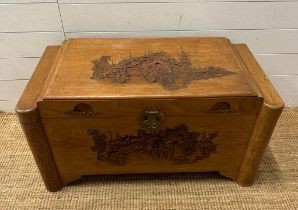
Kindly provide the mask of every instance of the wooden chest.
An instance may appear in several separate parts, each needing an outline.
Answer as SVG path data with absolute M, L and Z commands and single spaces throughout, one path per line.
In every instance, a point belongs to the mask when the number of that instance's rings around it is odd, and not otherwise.
M 245 44 L 232 44 L 225 38 L 154 38 L 149 39 L 71 39 L 58 46 L 51 46 L 47 48 L 15 109 L 48 191 L 56 191 L 84 175 L 107 174 L 181 172 L 200 172 L 215 171 L 243 185 L 248 185 L 253 182 L 265 149 L 284 106 L 283 102 Z

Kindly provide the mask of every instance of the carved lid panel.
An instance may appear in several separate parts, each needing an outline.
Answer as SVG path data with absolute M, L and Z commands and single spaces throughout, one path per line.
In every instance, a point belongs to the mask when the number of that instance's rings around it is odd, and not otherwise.
M 247 75 L 243 66 L 234 51 L 233 47 L 227 39 L 223 38 L 158 38 L 142 39 L 71 39 L 67 41 L 62 45 L 58 59 L 56 60 L 54 72 L 48 87 L 46 94 L 45 99 L 96 99 L 119 98 L 162 98 L 185 97 L 213 97 L 236 96 L 258 96 L 257 92 L 251 80 Z

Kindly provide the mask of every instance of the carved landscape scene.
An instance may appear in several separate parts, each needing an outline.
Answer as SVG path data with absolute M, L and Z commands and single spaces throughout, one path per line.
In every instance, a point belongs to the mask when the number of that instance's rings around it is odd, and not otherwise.
M 150 83 L 158 83 L 168 90 L 176 90 L 181 88 L 185 88 L 194 80 L 208 80 L 208 79 L 224 77 L 235 73 L 220 67 L 208 66 L 210 67 L 202 67 L 194 66 L 187 53 L 182 51 L 178 59 L 172 57 L 164 51 L 159 52 L 149 53 L 143 56 L 126 58 L 118 62 L 114 62 L 110 56 L 103 56 L 93 61 L 93 74 L 91 78 L 97 80 L 109 79 L 114 83 L 122 84 L 123 83 L 127 83 L 131 77 L 142 77 Z
M 167 128 L 154 132 L 148 132 L 147 130 L 139 129 L 136 135 L 129 135 L 121 136 L 117 134 L 113 136 L 111 133 L 103 133 L 96 129 L 88 129 L 88 135 L 92 136 L 94 144 L 91 148 L 93 151 L 97 153 L 97 159 L 101 161 L 107 161 L 119 165 L 125 164 L 130 154 L 147 154 L 159 159 L 163 159 L 170 160 L 177 164 L 186 163 L 191 163 L 208 158 L 211 154 L 216 152 L 217 146 L 214 141 L 218 135 L 217 132 L 210 133 L 193 131 L 189 131 L 188 127 L 184 123 L 171 128 Z

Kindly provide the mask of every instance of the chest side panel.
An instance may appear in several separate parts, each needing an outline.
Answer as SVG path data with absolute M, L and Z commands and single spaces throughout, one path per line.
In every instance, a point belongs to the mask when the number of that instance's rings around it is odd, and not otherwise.
M 171 99 L 123 100 L 81 101 L 46 101 L 38 104 L 44 127 L 57 164 L 58 169 L 65 183 L 84 175 L 119 173 L 172 172 L 211 171 L 218 171 L 224 175 L 234 179 L 239 168 L 258 114 L 262 99 L 256 97 L 238 98 Z M 146 124 L 146 120 L 152 123 L 159 121 L 153 130 Z

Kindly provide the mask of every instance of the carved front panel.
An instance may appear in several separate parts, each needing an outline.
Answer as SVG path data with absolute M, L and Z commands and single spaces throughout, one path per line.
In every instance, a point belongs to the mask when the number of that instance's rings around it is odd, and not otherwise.
M 248 97 L 249 98 L 214 99 L 210 98 L 186 99 L 157 99 L 133 100 L 77 101 L 53 102 L 49 101 L 39 104 L 43 123 L 58 169 L 67 182 L 82 175 L 101 174 L 140 173 L 149 173 L 211 171 L 220 171 L 232 177 L 236 176 L 248 143 L 257 116 L 259 100 Z
M 136 134 L 121 136 L 117 134 L 114 136 L 110 133 L 103 133 L 96 129 L 89 129 L 88 134 L 93 137 L 94 146 L 92 146 L 92 150 L 97 153 L 97 159 L 101 161 L 107 161 L 116 164 L 125 164 L 128 156 L 135 153 L 145 153 L 157 158 L 170 160 L 176 163 L 191 163 L 208 158 L 211 154 L 216 152 L 217 144 L 214 143 L 214 139 L 218 136 L 217 132 L 210 133 L 193 131 L 189 131 L 188 127 L 184 123 L 171 128 L 167 128 L 154 132 L 149 132 L 143 129 L 139 129 Z

